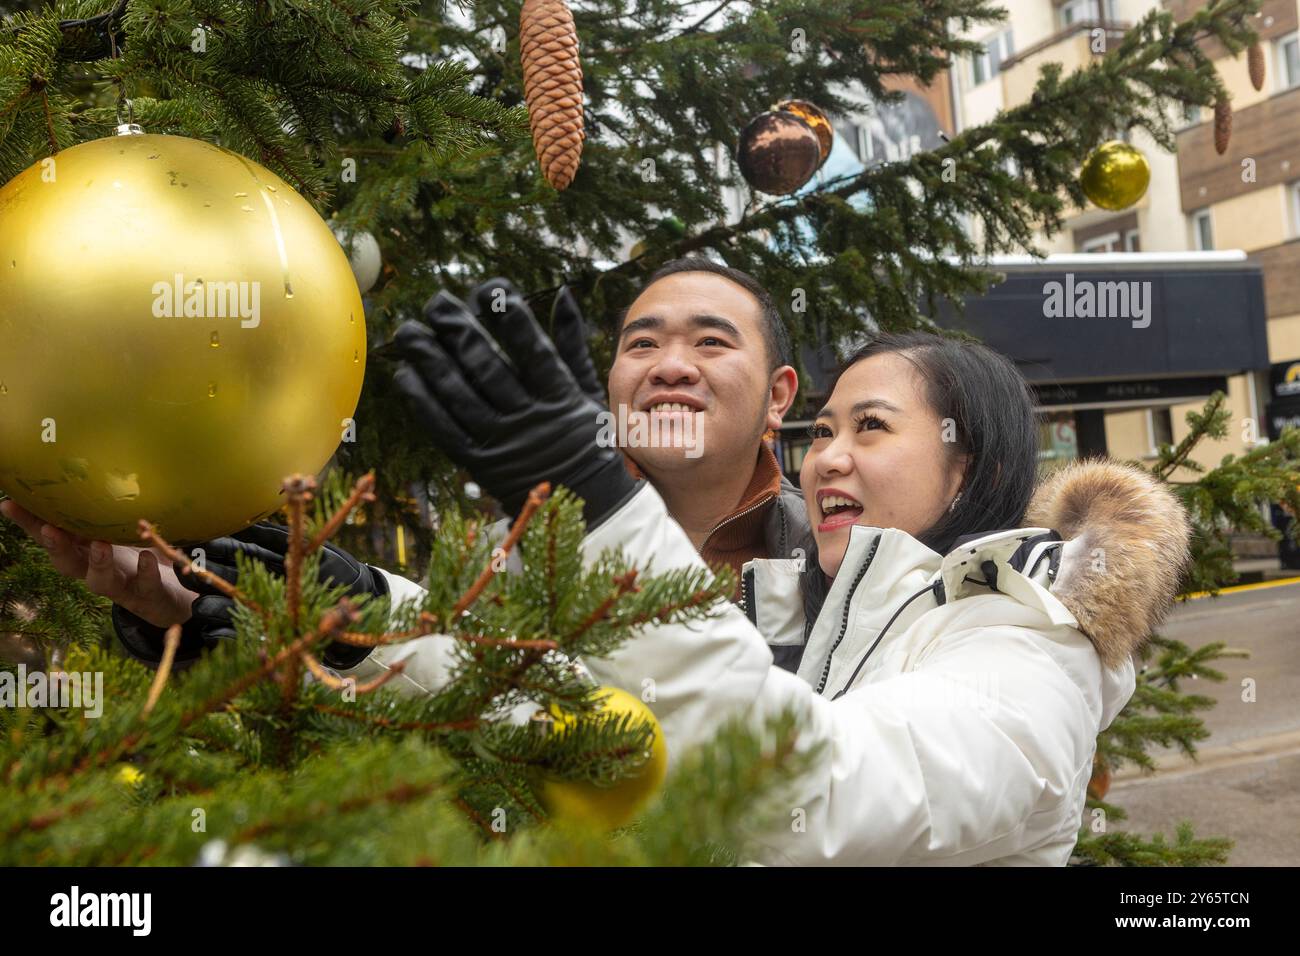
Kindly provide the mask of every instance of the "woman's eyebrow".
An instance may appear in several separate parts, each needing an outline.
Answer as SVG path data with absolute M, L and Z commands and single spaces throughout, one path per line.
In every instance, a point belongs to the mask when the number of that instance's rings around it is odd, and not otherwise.
M 901 414 L 902 410 L 884 399 L 872 398 L 854 404 L 849 411 L 850 416 L 866 410 L 879 409 Z M 829 406 L 825 406 L 816 414 L 815 418 L 833 417 Z

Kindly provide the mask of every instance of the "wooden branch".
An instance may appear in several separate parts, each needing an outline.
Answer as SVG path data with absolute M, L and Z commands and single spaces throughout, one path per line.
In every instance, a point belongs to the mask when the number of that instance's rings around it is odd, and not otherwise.
M 171 562 L 182 566 L 182 573 L 199 577 L 227 597 L 248 607 L 265 620 L 269 617 L 266 611 L 223 578 L 207 570 L 198 568 L 182 553 L 177 550 L 158 534 L 151 522 L 141 519 L 138 523 L 138 533 L 142 540 L 163 552 Z
M 452 610 L 450 623 L 453 627 L 461 615 L 478 597 L 496 572 L 497 558 L 504 559 L 521 537 L 528 523 L 537 510 L 549 497 L 551 487 L 549 482 L 543 482 L 534 487 L 530 493 L 525 505 L 501 547 L 500 556 L 494 555 L 475 581 L 456 603 Z
M 181 630 L 181 624 L 173 624 L 167 631 L 164 637 L 164 647 L 162 656 L 156 672 L 144 707 L 141 716 L 146 717 L 151 713 L 161 695 L 172 668 L 176 651 L 180 642 Z

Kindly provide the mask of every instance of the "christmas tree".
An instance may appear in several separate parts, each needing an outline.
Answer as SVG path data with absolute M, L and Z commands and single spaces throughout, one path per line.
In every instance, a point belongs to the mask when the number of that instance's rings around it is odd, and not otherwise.
M 368 338 L 377 346 L 439 286 L 459 293 L 484 276 L 507 275 L 541 305 L 567 283 L 592 317 L 612 317 L 654 267 L 678 255 L 707 251 L 755 275 L 778 301 L 804 303 L 787 316 L 796 345 L 833 342 L 862 330 L 865 317 L 890 330 L 923 325 L 934 303 L 986 290 L 994 275 L 977 264 L 993 252 L 1022 251 L 1084 199 L 1076 171 L 1099 142 L 1136 127 L 1172 149 L 1171 118 L 1186 105 L 1214 106 L 1224 92 L 1202 42 L 1245 50 L 1258 0 L 1212 2 L 1182 22 L 1153 11 L 1084 70 L 1045 67 L 1030 101 L 962 131 L 940 146 L 772 201 L 749 193 L 732 158 L 748 119 L 789 97 L 841 111 L 849 82 L 882 104 L 894 100 L 892 76 L 928 83 L 975 46 L 953 32 L 1005 16 L 985 0 L 777 0 L 761 4 L 610 0 L 572 4 L 581 62 L 585 135 L 577 176 L 559 192 L 541 171 L 529 128 L 519 3 L 488 0 L 463 6 L 383 0 L 255 4 L 81 0 L 8 4 L 0 39 L 0 184 L 57 151 L 111 133 L 120 121 L 217 143 L 266 165 L 344 229 L 377 239 L 384 270 L 367 299 Z M 646 763 L 647 724 L 594 716 L 589 685 L 555 660 L 606 652 L 646 621 L 701 612 L 730 582 L 677 577 L 641 578 L 618 556 L 585 573 L 575 558 L 582 527 L 574 503 L 557 493 L 517 525 L 526 572 L 516 579 L 492 573 L 491 548 L 459 479 L 406 418 L 382 354 L 368 363 L 354 440 L 341 444 L 327 485 L 315 500 L 307 483 L 292 485 L 283 519 L 315 544 L 331 537 L 363 559 L 394 563 L 375 530 L 399 523 L 412 540 L 406 567 L 430 586 L 428 602 L 390 621 L 382 603 L 354 605 L 317 584 L 309 546 L 283 580 L 241 567 L 240 641 L 180 674 L 150 673 L 115 655 L 104 601 L 68 584 L 14 525 L 0 523 L 0 630 L 11 662 L 69 673 L 104 671 L 123 702 L 97 721 L 55 711 L 4 711 L 4 766 L 6 855 L 11 862 L 185 862 L 247 844 L 307 862 L 534 861 L 724 861 L 736 859 L 760 803 L 798 772 L 789 727 L 774 727 L 775 749 L 734 728 L 687 762 L 631 838 L 564 844 L 552 835 L 537 795 L 548 778 L 635 779 Z M 1198 529 L 1189 590 L 1213 589 L 1231 579 L 1225 527 L 1265 530 L 1252 504 L 1269 499 L 1300 509 L 1300 440 L 1293 434 L 1178 486 Z M 1206 701 L 1181 691 L 1182 677 L 1211 676 L 1215 653 L 1161 641 L 1131 704 L 1099 742 L 1099 766 L 1145 761 L 1150 744 L 1176 742 L 1191 752 L 1205 731 L 1195 713 Z M 458 640 L 460 679 L 427 701 L 396 700 L 381 688 L 335 686 L 314 652 L 330 641 L 379 642 L 439 629 Z M 1084 824 L 1077 855 L 1086 862 L 1157 863 L 1223 860 L 1223 841 L 1110 834 Z M 1227 426 L 1213 401 L 1181 447 L 1166 450 L 1154 469 L 1168 479 L 1198 440 Z M 238 806 L 241 826 L 193 830 L 195 808 Z M 531 728 L 506 717 L 525 702 L 543 712 Z M 542 613 L 561 591 L 572 598 L 563 620 Z M 738 216 L 724 208 L 726 188 L 751 197 Z M 577 712 L 577 732 L 564 734 L 552 708 Z M 415 512 L 428 492 L 440 508 L 436 521 Z M 1123 813 L 1097 796 L 1092 807 L 1117 820 Z M 365 499 L 364 521 L 339 517 Z M 351 490 L 340 474 L 372 476 Z M 388 790 L 347 783 L 384 778 Z

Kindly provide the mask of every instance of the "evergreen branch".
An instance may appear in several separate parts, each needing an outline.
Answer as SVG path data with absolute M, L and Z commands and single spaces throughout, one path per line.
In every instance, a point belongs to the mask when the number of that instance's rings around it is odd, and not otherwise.
M 479 718 L 457 721 L 434 722 L 420 721 L 397 721 L 389 718 L 351 711 L 329 705 L 315 704 L 314 709 L 320 712 L 342 717 L 387 729 L 436 733 L 473 730 L 484 722 Z
M 546 501 L 550 493 L 550 484 L 544 481 L 532 489 L 520 514 L 512 526 L 498 553 L 488 563 L 470 587 L 454 605 L 450 617 L 453 625 L 457 623 L 466 609 L 475 601 L 496 573 L 498 559 L 504 567 L 504 560 L 517 543 L 535 512 Z

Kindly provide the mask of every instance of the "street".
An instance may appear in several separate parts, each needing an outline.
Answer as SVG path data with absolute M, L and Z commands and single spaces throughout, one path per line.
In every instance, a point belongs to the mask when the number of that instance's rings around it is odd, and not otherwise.
M 1172 840 L 1177 821 L 1190 820 L 1198 836 L 1224 836 L 1236 841 L 1228 865 L 1300 865 L 1300 581 L 1253 585 L 1213 598 L 1195 598 L 1175 608 L 1162 632 L 1195 648 L 1218 640 L 1250 652 L 1250 658 L 1221 660 L 1212 664 L 1227 676 L 1224 682 L 1199 681 L 1185 683 L 1184 689 L 1216 699 L 1216 706 L 1201 715 L 1212 735 L 1200 744 L 1196 762 L 1167 747 L 1151 750 L 1159 769 L 1154 776 L 1129 767 L 1116 774 L 1107 800 L 1126 809 L 1130 818 L 1115 826 L 1150 836 L 1160 831 Z M 1253 701 L 1247 690 L 1253 680 Z

